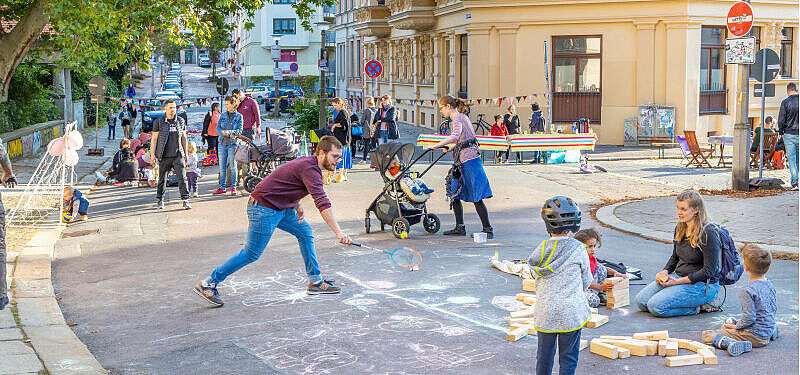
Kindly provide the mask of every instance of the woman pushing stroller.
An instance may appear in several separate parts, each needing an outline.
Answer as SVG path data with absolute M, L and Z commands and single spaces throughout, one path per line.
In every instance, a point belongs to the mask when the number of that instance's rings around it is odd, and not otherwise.
M 447 188 L 447 195 L 451 202 L 457 224 L 454 229 L 444 232 L 445 235 L 452 235 L 465 236 L 467 232 L 463 220 L 463 210 L 462 201 L 473 202 L 488 239 L 493 238 L 493 229 L 489 221 L 488 212 L 483 200 L 492 197 L 492 192 L 482 164 L 475 134 L 470 121 L 466 114 L 469 105 L 464 101 L 450 96 L 443 96 L 438 101 L 441 114 L 452 120 L 452 130 L 450 135 L 438 143 L 428 147 L 434 149 L 454 143 L 456 145 L 452 148 L 454 162 L 446 182 Z

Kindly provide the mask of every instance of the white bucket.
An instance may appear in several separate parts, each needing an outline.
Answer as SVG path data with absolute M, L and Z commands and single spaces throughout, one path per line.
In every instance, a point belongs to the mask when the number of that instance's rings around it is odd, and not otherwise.
M 477 233 L 473 233 L 473 238 L 475 243 L 483 243 L 487 242 L 487 233 L 483 232 L 475 232 Z

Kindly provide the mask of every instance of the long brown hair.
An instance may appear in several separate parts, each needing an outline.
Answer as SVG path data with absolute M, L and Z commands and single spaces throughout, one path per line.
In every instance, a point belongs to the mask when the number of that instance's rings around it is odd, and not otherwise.
M 470 105 L 464 100 L 447 95 L 440 97 L 438 102 L 442 106 L 448 105 L 456 110 L 461 113 L 468 113 Z
M 698 210 L 693 219 L 687 223 L 678 222 L 675 232 L 675 241 L 680 241 L 685 237 L 688 239 L 692 247 L 696 247 L 701 244 L 705 244 L 705 239 L 700 239 L 705 226 L 708 222 L 708 215 L 705 206 L 704 201 L 699 192 L 693 189 L 686 189 L 677 196 L 677 201 L 688 203 L 689 207 Z
M 332 103 L 334 103 L 342 106 L 344 112 L 348 119 L 348 121 L 352 113 L 352 111 L 349 107 L 349 106 L 348 102 L 340 97 L 337 97 L 332 100 Z

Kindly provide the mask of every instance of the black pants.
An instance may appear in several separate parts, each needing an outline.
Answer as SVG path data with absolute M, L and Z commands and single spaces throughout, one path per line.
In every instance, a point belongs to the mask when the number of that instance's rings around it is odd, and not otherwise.
M 183 157 L 172 157 L 168 158 L 163 158 L 158 161 L 159 171 L 159 176 L 157 188 L 157 200 L 162 201 L 167 177 L 169 171 L 173 171 L 177 177 L 178 185 L 182 201 L 183 200 L 187 200 L 189 196 L 185 166 L 185 162 Z
M 363 155 L 362 159 L 365 161 L 368 160 L 368 155 L 371 150 L 373 139 L 369 137 L 362 137 L 364 145 L 363 151 Z
M 477 212 L 482 223 L 484 229 L 491 227 L 488 216 L 488 211 L 486 207 L 484 202 L 481 200 L 474 203 Z M 463 225 L 463 206 L 461 200 L 454 200 L 452 205 L 457 225 Z
M 208 143 L 208 152 L 206 153 L 210 153 L 211 150 L 217 151 L 218 140 L 218 136 L 210 136 L 210 135 L 205 137 Z

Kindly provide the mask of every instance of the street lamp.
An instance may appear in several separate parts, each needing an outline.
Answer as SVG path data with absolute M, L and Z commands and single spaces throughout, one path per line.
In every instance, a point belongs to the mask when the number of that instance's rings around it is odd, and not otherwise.
M 283 78 L 278 75 L 280 72 L 279 62 L 280 58 L 280 48 L 279 44 L 280 38 L 284 35 L 280 34 L 272 34 L 274 41 L 274 45 L 271 49 L 271 56 L 274 62 L 273 81 L 275 88 L 275 100 L 273 108 L 273 118 L 278 118 L 280 115 L 280 94 L 279 96 L 280 78 Z
M 326 43 L 326 32 L 330 27 L 332 23 L 325 21 L 315 22 L 316 27 L 321 31 L 320 54 L 320 62 L 319 66 L 320 72 L 320 83 L 319 106 L 319 119 L 318 128 L 323 129 L 327 123 L 327 116 L 326 107 L 327 103 L 326 96 L 326 82 L 325 71 L 327 70 L 327 66 L 323 68 L 323 59 L 325 64 L 327 64 L 327 54 L 325 45 Z

